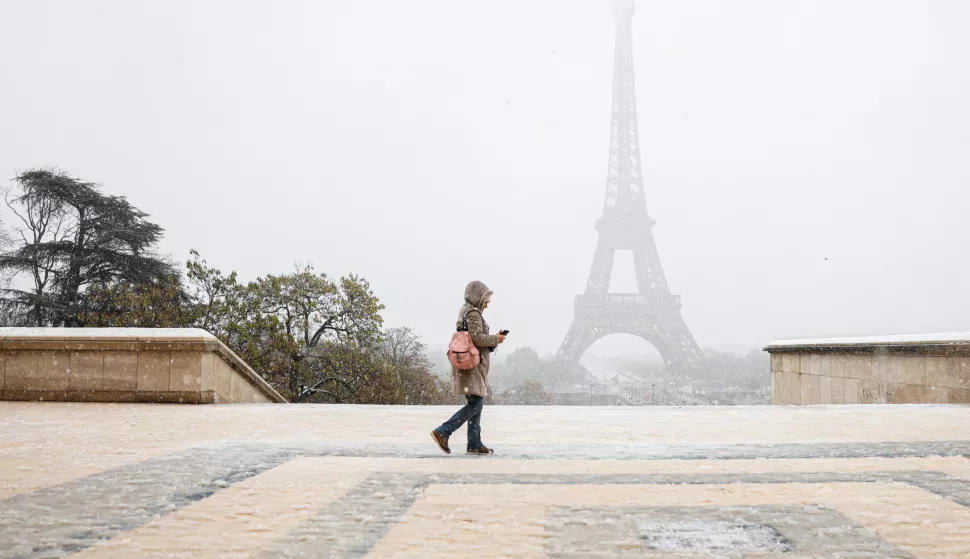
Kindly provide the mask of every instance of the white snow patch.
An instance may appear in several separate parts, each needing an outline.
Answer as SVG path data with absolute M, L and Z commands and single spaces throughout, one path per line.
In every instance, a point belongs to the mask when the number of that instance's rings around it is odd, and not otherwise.
M 954 333 L 937 333 L 893 335 L 858 337 L 850 337 L 807 339 L 783 340 L 774 341 L 767 345 L 765 349 L 802 346 L 842 346 L 865 345 L 899 345 L 935 343 L 940 344 L 965 344 L 970 343 L 970 332 L 956 332 Z
M 176 341 L 216 341 L 216 337 L 204 330 L 191 328 L 42 328 L 0 327 L 0 339 L 7 340 L 110 340 L 133 341 L 155 340 L 162 339 Z
M 695 550 L 711 551 L 786 552 L 790 547 L 777 531 L 769 526 L 747 523 L 742 521 L 694 520 L 683 522 L 643 522 L 639 524 L 641 537 L 645 542 L 647 548 L 660 551 L 679 552 Z

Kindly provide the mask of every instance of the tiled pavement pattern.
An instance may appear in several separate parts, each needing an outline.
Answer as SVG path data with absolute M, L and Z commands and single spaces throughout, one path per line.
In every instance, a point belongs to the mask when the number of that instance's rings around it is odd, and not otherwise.
M 553 534 L 547 547 L 553 557 L 582 557 L 626 555 L 640 555 L 645 549 L 657 552 L 694 551 L 756 553 L 781 553 L 795 551 L 822 556 L 839 552 L 849 552 L 858 557 L 870 556 L 908 558 L 913 556 L 892 546 L 836 511 L 809 505 L 794 506 L 734 507 L 672 507 L 616 508 L 562 507 L 552 509 L 548 516 L 552 518 Z
M 407 557 L 853 557 L 970 557 L 970 408 L 955 406 L 841 406 L 837 408 L 608 409 L 598 408 L 487 408 L 483 425 L 486 441 L 499 449 L 495 457 L 442 456 L 426 433 L 452 410 L 440 408 L 379 408 L 304 406 L 178 406 L 0 403 L 0 557 Z

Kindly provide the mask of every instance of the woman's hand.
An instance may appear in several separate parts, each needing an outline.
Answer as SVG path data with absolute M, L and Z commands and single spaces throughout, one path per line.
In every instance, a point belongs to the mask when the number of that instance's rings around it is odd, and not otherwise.
M 500 344 L 504 342 L 507 336 L 500 333 L 499 333 L 495 336 L 497 336 L 498 342 Z

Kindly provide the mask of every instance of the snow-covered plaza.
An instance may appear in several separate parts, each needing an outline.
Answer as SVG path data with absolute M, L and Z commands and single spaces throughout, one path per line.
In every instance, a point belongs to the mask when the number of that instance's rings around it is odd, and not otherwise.
M 464 456 L 463 429 L 452 437 L 453 455 L 442 455 L 428 433 L 454 410 L 450 408 L 271 405 L 203 406 L 0 402 L 0 558 L 29 557 L 588 557 L 970 557 L 970 407 L 942 405 L 688 408 L 486 407 L 482 421 L 484 442 L 497 450 L 492 457 Z

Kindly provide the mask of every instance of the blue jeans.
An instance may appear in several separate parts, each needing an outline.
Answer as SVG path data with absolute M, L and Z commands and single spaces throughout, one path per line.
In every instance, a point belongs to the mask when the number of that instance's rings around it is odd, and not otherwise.
M 466 395 L 466 405 L 457 412 L 447 421 L 435 430 L 447 439 L 467 421 L 467 435 L 468 439 L 467 450 L 476 450 L 482 447 L 480 420 L 484 404 L 484 398 L 480 396 L 470 395 Z

